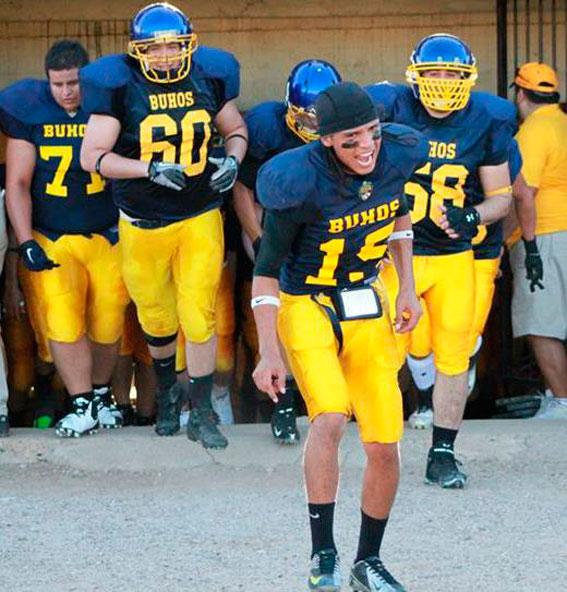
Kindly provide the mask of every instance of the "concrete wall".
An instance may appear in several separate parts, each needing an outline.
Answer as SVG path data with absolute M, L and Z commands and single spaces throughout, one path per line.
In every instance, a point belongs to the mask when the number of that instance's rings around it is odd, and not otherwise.
M 345 78 L 364 83 L 380 80 L 402 81 L 408 58 L 414 44 L 425 34 L 443 31 L 457 34 L 469 42 L 478 60 L 480 72 L 479 88 L 496 91 L 496 27 L 495 2 L 490 0 L 470 0 L 457 2 L 400 0 L 371 1 L 247 0 L 196 0 L 177 4 L 190 16 L 201 43 L 224 48 L 235 53 L 242 65 L 242 92 L 240 103 L 244 109 L 262 100 L 282 97 L 288 72 L 298 61 L 311 57 L 324 58 L 334 63 Z M 97 2 L 81 0 L 0 0 L 0 87 L 22 76 L 42 76 L 42 60 L 47 47 L 58 37 L 76 37 L 83 41 L 94 56 L 123 50 L 127 39 L 128 20 L 144 3 L 131 0 L 101 0 Z M 559 26 L 559 33 L 564 47 L 564 26 Z

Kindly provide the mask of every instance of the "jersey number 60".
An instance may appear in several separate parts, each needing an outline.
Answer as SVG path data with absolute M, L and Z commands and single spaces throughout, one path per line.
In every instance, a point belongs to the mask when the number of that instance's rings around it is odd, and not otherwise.
M 193 176 L 201 174 L 204 170 L 207 163 L 208 143 L 211 136 L 211 118 L 207 110 L 201 109 L 187 112 L 179 124 L 173 117 L 165 113 L 148 115 L 140 124 L 140 137 L 141 159 L 149 162 L 155 154 L 161 154 L 163 162 L 183 164 L 186 176 Z M 179 153 L 179 158 L 177 158 L 177 150 L 174 144 L 166 140 L 154 141 L 154 133 L 155 129 L 162 129 L 165 137 L 175 137 L 179 135 L 179 125 L 181 129 L 181 141 Z M 203 140 L 197 150 L 194 148 L 196 127 L 202 127 Z

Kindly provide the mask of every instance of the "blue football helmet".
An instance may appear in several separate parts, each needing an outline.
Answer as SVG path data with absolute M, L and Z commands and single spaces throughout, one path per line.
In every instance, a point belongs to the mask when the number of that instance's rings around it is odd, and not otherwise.
M 332 85 L 341 82 L 341 76 L 332 64 L 322 60 L 311 59 L 299 63 L 293 69 L 288 79 L 286 90 L 286 123 L 290 130 L 298 136 L 305 142 L 310 142 L 318 138 L 314 106 L 315 101 L 318 95 Z
M 150 81 L 160 83 L 168 83 L 175 82 L 184 78 L 188 75 L 191 63 L 191 55 L 197 48 L 197 36 L 193 33 L 191 23 L 185 14 L 177 8 L 165 2 L 159 2 L 143 7 L 134 17 L 130 26 L 130 41 L 128 45 L 128 55 L 137 60 L 143 73 Z M 180 49 L 175 53 L 166 52 L 166 47 L 170 44 L 177 44 Z M 158 46 L 163 45 L 163 51 L 152 55 L 149 51 L 151 46 Z M 156 65 L 165 63 L 169 67 L 157 69 Z
M 462 109 L 467 105 L 472 87 L 476 82 L 478 75 L 475 58 L 467 44 L 458 37 L 447 34 L 434 34 L 423 38 L 416 46 L 410 58 L 410 64 L 406 72 L 406 79 L 412 86 L 416 97 L 420 99 L 423 105 L 437 111 L 453 111 Z M 441 77 L 428 74 L 433 71 L 437 72 L 442 71 L 454 73 L 453 77 Z

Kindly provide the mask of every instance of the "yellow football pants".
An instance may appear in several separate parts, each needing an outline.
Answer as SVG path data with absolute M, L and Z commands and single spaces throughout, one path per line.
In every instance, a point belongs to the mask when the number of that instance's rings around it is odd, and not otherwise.
M 216 304 L 216 334 L 218 339 L 216 357 L 216 371 L 223 373 L 231 372 L 234 367 L 234 359 L 235 355 L 234 346 L 234 336 L 236 324 L 234 304 L 234 293 L 233 274 L 231 269 L 227 265 L 223 266 Z M 178 336 L 176 355 L 176 371 L 181 372 L 186 369 L 186 358 L 185 347 L 186 341 L 183 332 L 179 331 Z
M 124 311 L 129 299 L 121 274 L 118 245 L 113 246 L 103 236 L 95 234 L 90 238 L 80 235 L 64 235 L 56 241 L 52 241 L 40 233 L 34 232 L 34 237 L 50 258 L 61 266 L 41 272 L 30 272 L 29 277 L 34 295 L 38 298 L 45 322 L 47 339 L 54 341 L 68 343 L 75 343 L 86 333 L 92 341 L 101 344 L 112 344 L 119 340 L 122 333 L 124 318 Z
M 473 327 L 471 334 L 469 356 L 473 353 L 478 337 L 483 334 L 490 312 L 495 289 L 495 282 L 500 266 L 500 258 L 494 259 L 475 259 L 474 263 L 475 275 L 475 309 Z M 424 313 L 414 331 L 412 331 L 409 352 L 413 357 L 422 358 L 430 354 L 432 350 L 432 344 L 431 325 L 426 304 L 422 301 Z
M 195 343 L 204 343 L 212 337 L 215 331 L 215 307 L 224 253 L 222 219 L 219 209 L 215 209 L 191 218 L 176 222 L 162 228 L 152 229 L 139 229 L 124 219 L 120 219 L 120 242 L 124 278 L 129 292 L 137 307 L 140 323 L 145 333 L 153 337 L 166 337 L 176 334 L 180 325 L 187 339 Z
M 417 294 L 425 305 L 431 327 L 431 347 L 434 353 L 436 368 L 445 375 L 459 375 L 468 369 L 470 353 L 470 342 L 473 325 L 475 305 L 475 275 L 473 254 L 471 250 L 461 253 L 437 256 L 413 256 L 413 267 Z M 380 274 L 380 278 L 386 288 L 390 302 L 394 308 L 398 290 L 398 278 L 393 262 L 384 262 Z M 411 334 L 396 334 L 401 360 L 410 352 Z
M 385 299 L 381 298 L 385 312 L 381 318 L 341 322 L 343 347 L 340 353 L 330 320 L 323 308 L 308 296 L 297 296 L 281 293 L 278 326 L 279 337 L 284 348 L 294 377 L 306 403 L 311 421 L 320 414 L 333 412 L 356 416 L 363 442 L 393 443 L 400 440 L 403 432 L 403 417 L 402 400 L 397 378 L 399 358 Z M 330 299 L 319 296 L 320 301 L 330 305 Z

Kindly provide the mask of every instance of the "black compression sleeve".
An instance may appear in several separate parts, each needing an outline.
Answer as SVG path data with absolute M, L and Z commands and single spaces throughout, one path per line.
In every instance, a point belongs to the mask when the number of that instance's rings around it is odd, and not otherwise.
M 256 258 L 254 269 L 254 276 L 264 276 L 279 279 L 281 266 L 291 250 L 292 245 L 302 224 L 296 220 L 296 210 L 279 211 L 267 210 L 265 214 L 263 229 L 259 253 Z
M 400 198 L 400 206 L 396 213 L 396 217 L 401 217 L 407 215 L 410 211 L 406 196 L 402 195 Z

